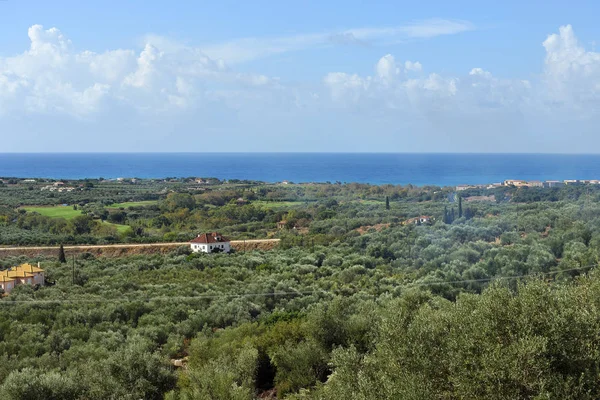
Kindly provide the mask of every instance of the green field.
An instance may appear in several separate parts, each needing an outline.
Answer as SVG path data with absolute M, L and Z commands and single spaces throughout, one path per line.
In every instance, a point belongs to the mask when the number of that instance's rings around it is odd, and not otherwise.
M 362 199 L 357 201 L 359 202 L 359 203 L 367 205 L 381 205 L 386 203 L 384 202 L 386 201 L 382 200 Z
M 299 202 L 287 201 L 263 201 L 257 200 L 259 201 L 252 201 L 251 204 L 261 207 L 265 208 L 270 209 L 289 207 L 298 207 L 303 205 L 305 203 L 303 202 L 297 201 Z
M 113 226 L 117 229 L 117 232 L 122 233 L 129 229 L 130 227 L 127 225 L 116 224 L 104 221 L 103 224 L 105 224 Z
M 80 210 L 74 210 L 72 206 L 48 206 L 46 207 L 21 207 L 28 212 L 35 212 L 41 215 L 47 216 L 53 218 L 64 218 L 68 220 L 82 214 Z
M 132 202 L 116 203 L 105 207 L 107 208 L 116 209 L 120 208 L 137 207 L 153 205 L 158 205 L 158 201 L 154 200 L 150 200 L 146 201 L 138 201 Z
M 74 210 L 72 206 L 57 206 L 35 207 L 26 207 L 21 207 L 28 212 L 35 212 L 41 215 L 53 218 L 63 218 L 69 220 L 81 214 L 81 210 Z M 120 234 L 125 231 L 130 227 L 127 225 L 114 224 L 109 222 L 104 221 L 103 224 L 111 225 L 115 227 Z M 123 204 L 131 204 L 129 203 L 120 203 Z

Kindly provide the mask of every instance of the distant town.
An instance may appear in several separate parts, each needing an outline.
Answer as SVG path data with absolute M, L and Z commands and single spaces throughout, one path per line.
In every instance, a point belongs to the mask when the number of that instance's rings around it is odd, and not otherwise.
M 460 185 L 456 186 L 456 191 L 462 191 L 470 189 L 492 189 L 500 187 L 505 187 L 509 186 L 514 187 L 534 187 L 553 188 L 562 187 L 566 185 L 583 185 L 588 184 L 595 185 L 600 184 L 600 180 L 580 180 L 576 179 L 564 180 L 551 180 L 541 181 L 535 180 L 529 181 L 523 180 L 509 179 L 499 183 L 472 185 Z

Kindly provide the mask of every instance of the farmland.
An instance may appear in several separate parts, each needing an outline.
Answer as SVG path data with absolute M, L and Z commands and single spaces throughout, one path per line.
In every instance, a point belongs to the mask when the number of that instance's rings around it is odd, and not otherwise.
M 21 209 L 28 211 L 26 212 L 38 213 L 38 214 L 52 218 L 63 218 L 69 220 L 83 213 L 79 210 L 75 209 L 71 206 L 65 205 L 67 206 L 58 205 L 60 206 L 47 206 L 37 207 L 29 206 L 21 207 Z
M 521 399 L 538 398 L 593 399 L 600 397 L 596 376 L 600 338 L 600 277 L 595 271 L 600 255 L 600 187 L 573 186 L 555 189 L 473 189 L 460 193 L 465 197 L 495 195 L 496 202 L 453 201 L 453 188 L 313 184 L 288 186 L 259 184 L 202 186 L 170 179 L 166 182 L 139 182 L 134 185 L 92 182 L 94 187 L 56 197 L 16 185 L 0 189 L 0 269 L 25 262 L 40 263 L 52 285 L 42 287 L 18 286 L 0 300 L 0 399 L 52 398 L 74 399 L 135 398 L 181 400 L 199 398 L 325 400 L 344 398 Z M 200 232 L 214 231 L 236 240 L 233 254 L 193 254 L 185 243 Z M 58 263 L 58 245 L 63 243 L 69 264 Z M 431 215 L 433 219 L 424 223 L 404 223 L 419 215 Z M 77 210 L 55 203 L 77 204 Z

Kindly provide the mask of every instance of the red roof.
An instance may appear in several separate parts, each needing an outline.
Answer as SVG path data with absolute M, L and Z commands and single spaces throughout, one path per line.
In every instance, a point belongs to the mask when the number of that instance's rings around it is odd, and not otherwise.
M 217 243 L 230 242 L 230 239 L 223 236 L 219 233 L 217 232 L 214 232 L 210 233 L 206 233 L 198 235 L 198 236 L 191 241 L 191 243 Z

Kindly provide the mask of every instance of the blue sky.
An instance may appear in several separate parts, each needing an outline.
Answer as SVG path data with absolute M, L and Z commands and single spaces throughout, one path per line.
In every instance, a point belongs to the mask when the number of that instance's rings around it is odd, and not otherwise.
M 600 9 L 598 2 L 509 1 L 501 2 L 461 1 L 402 2 L 394 1 L 365 2 L 355 1 L 304 2 L 222 2 L 107 1 L 101 2 L 0 0 L 0 152 L 57 151 L 333 151 L 456 152 L 597 152 L 600 90 L 600 27 L 596 22 Z

